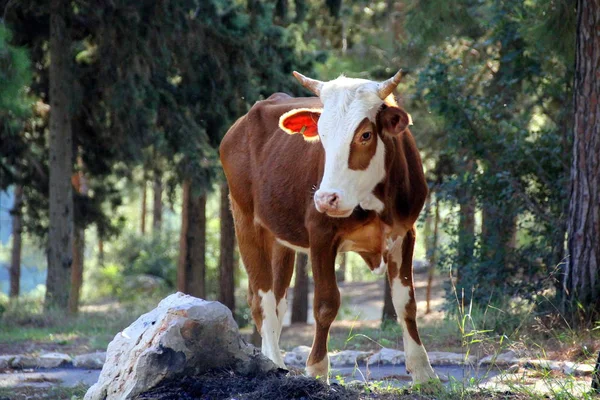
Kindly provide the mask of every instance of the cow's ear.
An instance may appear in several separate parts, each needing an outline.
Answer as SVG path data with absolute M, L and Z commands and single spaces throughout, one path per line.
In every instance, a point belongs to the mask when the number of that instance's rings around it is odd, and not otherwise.
M 379 112 L 377 117 L 379 125 L 381 126 L 383 131 L 391 135 L 397 135 L 405 131 L 409 125 L 412 125 L 412 119 L 410 115 L 400 108 L 393 106 L 386 106 Z
M 289 134 L 301 133 L 306 141 L 315 141 L 319 140 L 317 124 L 322 111 L 321 109 L 309 109 L 303 108 L 301 109 L 294 109 L 285 113 L 280 117 L 279 126 L 282 130 Z

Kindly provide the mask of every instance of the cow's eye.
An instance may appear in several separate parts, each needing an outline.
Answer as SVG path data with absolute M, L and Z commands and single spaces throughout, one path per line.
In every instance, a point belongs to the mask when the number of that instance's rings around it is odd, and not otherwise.
M 372 135 L 372 133 L 368 131 L 363 133 L 362 133 L 361 137 L 361 141 L 365 142 L 371 139 Z

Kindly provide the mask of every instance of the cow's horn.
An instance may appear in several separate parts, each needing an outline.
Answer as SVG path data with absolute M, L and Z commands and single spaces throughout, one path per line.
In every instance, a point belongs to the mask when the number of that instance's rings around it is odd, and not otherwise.
M 293 74 L 296 79 L 306 88 L 318 96 L 320 96 L 320 92 L 323 85 L 322 81 L 312 79 L 305 76 L 293 70 Z
M 379 83 L 378 88 L 378 93 L 379 97 L 383 100 L 388 97 L 399 84 L 403 75 L 401 68 L 393 77 L 383 82 Z

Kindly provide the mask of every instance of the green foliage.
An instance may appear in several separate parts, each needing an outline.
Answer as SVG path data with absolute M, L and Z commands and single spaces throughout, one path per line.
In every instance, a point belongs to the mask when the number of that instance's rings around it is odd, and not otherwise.
M 26 93 L 26 87 L 30 84 L 31 80 L 30 62 L 25 49 L 10 45 L 11 36 L 9 31 L 3 23 L 0 27 L 0 109 L 4 118 L 9 113 L 17 117 L 23 117 L 28 115 L 30 110 L 30 101 L 25 97 Z
M 531 47 L 532 39 L 522 36 L 531 32 L 518 25 L 525 18 L 533 18 L 532 10 L 519 3 L 493 2 L 479 2 L 467 10 L 470 14 L 480 16 L 480 26 L 489 26 L 488 30 L 473 32 L 456 28 L 452 36 L 437 39 L 428 49 L 428 62 L 420 69 L 416 89 L 419 94 L 418 104 L 434 114 L 435 124 L 431 124 L 429 147 L 438 164 L 432 177 L 437 195 L 451 204 L 463 204 L 471 199 L 482 212 L 482 234 L 467 238 L 462 214 L 454 216 L 462 223 L 445 227 L 454 239 L 443 255 L 444 266 L 457 272 L 459 291 L 464 290 L 467 299 L 473 298 L 482 306 L 490 301 L 502 303 L 515 296 L 530 299 L 554 286 L 552 272 L 563 259 L 566 196 L 570 148 L 567 112 L 562 105 L 570 95 L 563 90 L 570 82 L 569 66 L 565 64 L 566 57 L 549 57 L 539 43 Z M 416 37 L 426 37 L 430 34 L 426 25 L 410 26 Z M 464 257 L 465 240 L 469 249 Z M 550 75 L 543 71 L 561 72 Z
M 106 264 L 102 266 L 96 266 L 92 268 L 88 284 L 95 289 L 89 292 L 92 299 L 116 298 L 122 301 L 130 301 L 135 300 L 140 296 L 150 297 L 154 299 L 174 290 L 176 283 L 176 274 L 178 251 L 178 235 L 165 232 L 165 234 L 141 236 L 130 234 L 127 238 L 116 243 L 106 257 Z
M 28 96 L 27 89 L 31 82 L 32 76 L 30 66 L 30 61 L 25 49 L 11 44 L 11 33 L 2 21 L 0 24 L 0 143 L 3 143 L 0 147 L 0 190 L 4 190 L 15 182 L 23 173 L 20 168 L 14 165 L 20 162 L 27 150 L 27 143 L 21 132 L 28 118 L 31 114 L 32 102 Z

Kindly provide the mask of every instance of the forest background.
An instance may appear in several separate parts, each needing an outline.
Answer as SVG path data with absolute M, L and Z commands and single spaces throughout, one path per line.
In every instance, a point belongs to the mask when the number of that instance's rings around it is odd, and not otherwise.
M 218 160 L 218 144 L 230 125 L 256 102 L 275 92 L 308 95 L 290 74 L 294 70 L 324 81 L 341 75 L 378 80 L 387 79 L 401 67 L 406 74 L 396 94 L 415 122 L 412 130 L 421 152 L 431 193 L 418 225 L 417 257 L 430 267 L 430 273 L 447 277 L 445 310 L 448 315 L 460 315 L 468 306 L 473 326 L 498 337 L 525 325 L 549 330 L 565 327 L 594 335 L 600 309 L 600 220 L 599 135 L 598 85 L 590 82 L 590 72 L 598 69 L 599 42 L 592 37 L 599 6 L 594 2 L 558 0 L 465 0 L 281 0 L 71 1 L 0 1 L 0 325 L 26 328 L 44 326 L 43 335 L 52 335 L 61 324 L 47 316 L 70 314 L 73 319 L 88 306 L 117 302 L 119 308 L 148 306 L 175 289 L 229 305 L 242 327 L 250 318 L 244 296 L 247 279 L 237 253 L 225 182 Z M 294 295 L 295 321 L 307 321 L 310 267 L 298 256 Z M 338 259 L 338 280 L 361 281 L 374 279 L 358 257 L 349 255 Z M 388 300 L 381 319 L 393 320 Z

